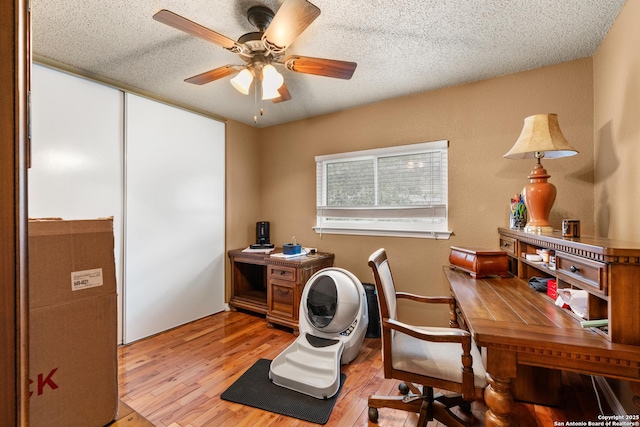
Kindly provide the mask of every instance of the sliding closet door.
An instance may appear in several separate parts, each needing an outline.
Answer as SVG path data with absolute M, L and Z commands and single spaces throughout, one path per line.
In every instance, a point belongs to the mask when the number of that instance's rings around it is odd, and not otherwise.
M 28 214 L 30 218 L 47 217 L 58 217 L 66 219 L 89 219 L 112 216 L 114 220 L 115 256 L 118 291 L 120 296 L 122 283 L 121 267 L 123 184 L 123 93 L 116 89 L 35 64 L 32 68 L 32 130 L 31 167 L 28 172 Z M 121 298 L 117 307 L 121 308 Z
M 225 157 L 224 147 L 225 129 L 223 123 L 135 95 L 126 94 L 125 169 L 125 332 L 124 341 L 128 343 L 217 312 L 224 310 L 224 195 Z

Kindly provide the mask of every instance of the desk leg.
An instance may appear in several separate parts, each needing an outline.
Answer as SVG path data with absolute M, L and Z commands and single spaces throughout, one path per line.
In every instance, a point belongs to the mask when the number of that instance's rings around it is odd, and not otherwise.
M 497 348 L 482 348 L 485 359 L 487 374 L 486 376 L 489 383 L 484 393 L 484 399 L 489 409 L 485 414 L 485 421 L 486 427 L 509 427 L 515 424 L 513 417 L 514 403 L 513 397 L 511 391 L 511 379 L 516 377 L 517 371 L 517 356 L 515 352 L 510 351 Z
M 457 304 L 455 300 L 453 302 L 449 304 L 450 308 L 450 314 L 449 327 L 454 328 L 459 328 L 460 326 L 458 322 L 458 319 Z
M 510 389 L 511 381 L 509 378 L 493 377 L 487 373 L 487 379 L 489 383 L 484 393 L 484 399 L 489 409 L 485 414 L 485 423 L 487 427 L 508 427 L 512 425 L 512 413 L 514 408 L 514 404 Z

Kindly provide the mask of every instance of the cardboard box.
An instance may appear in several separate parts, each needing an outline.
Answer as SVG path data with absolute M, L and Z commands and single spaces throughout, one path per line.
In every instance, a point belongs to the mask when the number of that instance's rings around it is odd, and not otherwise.
M 30 386 L 29 417 L 31 426 L 64 427 L 102 427 L 114 419 L 118 405 L 117 352 L 117 320 L 113 225 L 112 219 L 92 220 L 29 220 L 29 366 Z

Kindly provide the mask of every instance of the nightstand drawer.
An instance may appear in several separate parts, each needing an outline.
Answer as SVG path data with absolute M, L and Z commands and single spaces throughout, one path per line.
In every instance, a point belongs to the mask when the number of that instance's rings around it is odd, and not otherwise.
M 268 311 L 269 315 L 287 318 L 291 319 L 295 318 L 296 311 L 295 284 L 281 283 L 270 281 L 268 292 L 269 292 L 268 299 Z
M 585 290 L 595 291 L 608 296 L 608 268 L 606 264 L 584 258 L 577 257 L 566 253 L 556 252 L 556 271 L 559 278 L 566 282 Z
M 500 249 L 508 254 L 512 256 L 516 256 L 517 252 L 517 244 L 516 240 L 508 237 L 501 236 L 500 239 Z
M 273 279 L 291 281 L 296 282 L 296 269 L 291 267 L 279 266 L 270 265 L 268 268 L 268 276 Z

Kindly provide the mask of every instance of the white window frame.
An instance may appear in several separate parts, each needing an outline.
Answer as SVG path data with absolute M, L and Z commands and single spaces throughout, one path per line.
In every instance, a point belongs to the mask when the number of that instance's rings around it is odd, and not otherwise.
M 437 141 L 374 149 L 328 155 L 316 156 L 316 196 L 317 206 L 315 231 L 320 234 L 341 234 L 448 239 L 452 233 L 448 228 L 448 140 Z M 445 203 L 417 206 L 405 206 L 333 207 L 327 206 L 327 165 L 331 163 L 349 161 L 372 159 L 377 166 L 377 158 L 385 157 L 437 152 L 441 155 L 440 171 Z M 377 172 L 374 177 L 375 183 L 375 190 L 377 193 Z M 400 218 L 397 222 L 389 218 Z M 405 220 L 415 218 L 415 222 Z

